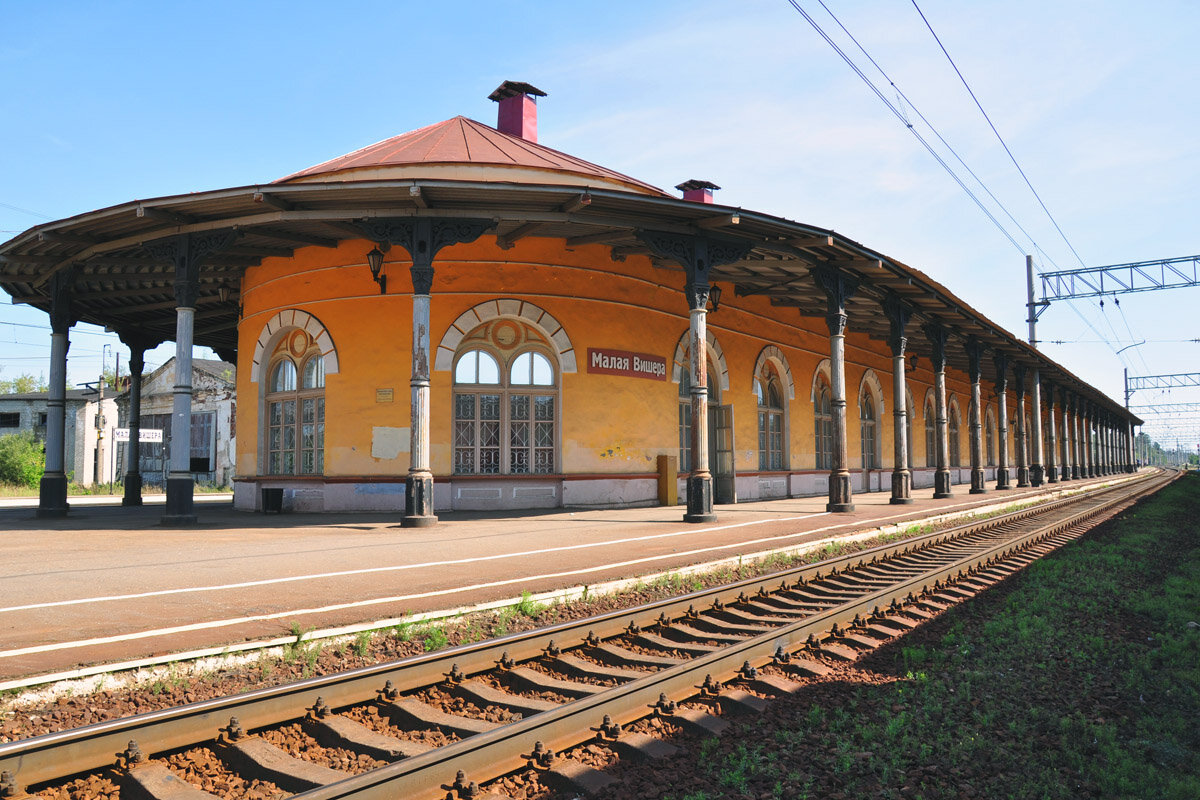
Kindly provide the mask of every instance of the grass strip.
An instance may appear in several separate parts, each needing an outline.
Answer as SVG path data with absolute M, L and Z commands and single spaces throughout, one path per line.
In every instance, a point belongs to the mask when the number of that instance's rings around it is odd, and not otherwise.
M 1200 477 L 1188 476 L 980 597 L 791 697 L 773 703 L 764 717 L 740 722 L 722 738 L 710 740 L 668 771 L 678 778 L 661 792 L 631 776 L 625 791 L 680 800 L 720 798 L 1046 798 L 1166 798 L 1178 800 L 1200 798 L 1200 520 Z

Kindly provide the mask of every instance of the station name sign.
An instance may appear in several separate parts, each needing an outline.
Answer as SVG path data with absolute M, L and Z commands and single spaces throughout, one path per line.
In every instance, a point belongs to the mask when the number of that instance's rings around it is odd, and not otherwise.
M 142 428 L 139 433 L 139 442 L 163 442 L 163 430 Z M 114 428 L 114 441 L 119 442 L 126 442 L 130 441 L 130 428 Z
M 648 354 L 595 348 L 588 348 L 587 355 L 588 373 L 644 378 L 663 381 L 667 380 L 667 364 L 664 358 Z

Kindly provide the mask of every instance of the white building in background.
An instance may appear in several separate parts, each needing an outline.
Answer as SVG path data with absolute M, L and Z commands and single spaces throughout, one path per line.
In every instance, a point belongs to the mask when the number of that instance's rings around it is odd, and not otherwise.
M 117 399 L 109 388 L 102 402 L 96 389 L 87 388 L 66 391 L 65 426 L 65 462 L 68 479 L 80 485 L 115 482 L 120 481 L 113 444 L 118 415 Z M 49 392 L 26 393 L 0 395 L 0 436 L 30 430 L 40 439 L 44 440 Z
M 192 416 L 189 446 L 191 471 L 195 482 L 230 486 L 234 474 L 236 390 L 234 364 L 217 360 L 194 359 L 192 375 Z M 176 360 L 172 358 L 143 378 L 140 417 L 142 430 L 161 431 L 161 441 L 147 441 L 144 434 L 141 441 L 140 468 L 144 487 L 164 486 L 170 469 L 171 421 Z M 125 391 L 118 398 L 120 427 L 128 430 L 129 392 Z M 117 471 L 122 477 L 126 472 L 127 443 L 122 443 L 117 449 Z

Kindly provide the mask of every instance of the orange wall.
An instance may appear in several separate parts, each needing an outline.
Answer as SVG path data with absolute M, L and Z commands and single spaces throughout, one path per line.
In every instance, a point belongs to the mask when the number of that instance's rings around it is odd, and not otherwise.
M 576 353 L 579 371 L 562 375 L 560 465 L 564 473 L 653 472 L 657 454 L 677 454 L 677 383 L 586 373 L 588 346 L 656 354 L 671 363 L 676 345 L 689 326 L 681 269 L 656 268 L 643 256 L 613 262 L 606 247 L 594 245 L 567 250 L 561 240 L 529 237 L 507 251 L 496 248 L 493 235 L 443 249 L 436 260 L 431 309 L 431 352 L 458 316 L 481 302 L 511 297 L 536 304 L 563 324 Z M 375 459 L 371 453 L 374 427 L 409 427 L 411 288 L 405 250 L 393 247 L 385 264 L 389 294 L 381 296 L 365 262 L 370 242 L 345 241 L 337 248 L 304 247 L 290 259 L 272 258 L 247 271 L 242 284 L 243 318 L 239 328 L 238 394 L 248 400 L 238 404 L 238 474 L 258 474 L 260 386 L 252 382 L 250 357 L 264 325 L 279 311 L 292 308 L 307 311 L 322 321 L 337 347 L 340 370 L 326 380 L 326 476 L 402 475 L 408 470 L 407 452 L 394 459 Z M 734 405 L 736 462 L 739 472 L 758 470 L 757 408 L 752 388 L 753 367 L 764 346 L 772 343 L 783 351 L 794 379 L 795 399 L 788 402 L 788 460 L 792 469 L 813 469 L 815 463 L 811 388 L 815 369 L 828 354 L 829 339 L 823 318 L 801 318 L 796 309 L 776 307 L 763 297 L 737 298 L 729 286 L 718 311 L 708 316 L 708 326 L 722 348 L 729 370 L 729 386 L 720 399 Z M 851 468 L 861 465 L 857 395 L 865 370 L 873 368 L 881 385 L 885 411 L 877 426 L 883 465 L 892 461 L 891 359 L 887 345 L 852 330 L 846 336 L 849 450 Z M 451 471 L 451 372 L 431 372 L 431 457 L 435 475 Z M 924 465 L 923 399 L 933 377 L 925 356 L 911 375 L 914 465 Z M 969 385 L 964 374 L 948 372 L 948 393 L 959 400 L 962 462 L 969 464 L 968 423 Z M 393 389 L 393 402 L 376 402 L 377 389 Z M 913 331 L 914 351 L 923 350 Z

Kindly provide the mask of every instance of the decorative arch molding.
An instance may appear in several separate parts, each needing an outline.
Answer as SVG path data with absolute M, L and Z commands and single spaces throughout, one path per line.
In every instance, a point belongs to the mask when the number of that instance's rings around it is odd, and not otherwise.
M 437 346 L 434 365 L 435 371 L 448 371 L 452 369 L 455 352 L 465 336 L 480 325 L 501 317 L 518 318 L 539 329 L 554 346 L 562 373 L 577 373 L 577 360 L 574 347 L 562 324 L 552 315 L 534 304 L 516 298 L 502 298 L 479 303 L 466 311 L 455 320 L 443 335 Z
M 790 400 L 795 400 L 795 390 L 793 377 L 786 357 L 778 347 L 773 345 L 766 345 L 760 353 L 755 363 L 754 370 L 751 377 L 752 381 L 760 374 L 765 364 L 769 361 L 775 365 L 783 379 L 785 384 L 786 398 Z
M 729 368 L 725 357 L 720 345 L 711 329 L 706 328 L 706 346 L 707 354 L 715 363 L 719 376 L 719 386 L 723 392 L 729 390 Z M 686 330 L 680 338 L 674 352 L 672 372 L 672 379 L 673 383 L 679 383 L 682 378 L 683 371 L 688 365 L 687 356 L 690 334 L 690 330 Z
M 947 419 L 949 420 L 952 416 L 957 418 L 961 430 L 963 423 L 963 418 L 960 406 L 958 402 L 957 397 L 952 395 L 947 399 Z
M 864 390 L 869 390 L 876 402 L 876 419 L 882 422 L 885 411 L 885 404 L 883 391 L 881 383 L 877 375 L 873 369 L 868 368 L 865 372 L 860 382 L 858 390 L 858 401 L 861 405 Z
M 294 328 L 299 328 L 311 336 L 320 349 L 324 360 L 324 371 L 326 375 L 337 374 L 339 370 L 339 365 L 336 347 L 331 336 L 321 321 L 311 313 L 298 309 L 286 309 L 279 312 L 268 321 L 261 330 L 254 348 L 251 375 L 251 382 L 259 383 L 261 378 L 265 378 L 265 371 L 275 346 L 284 332 Z
M 922 405 L 922 413 L 923 419 L 927 419 L 931 423 L 936 423 L 936 419 L 937 407 L 935 393 L 933 388 L 928 388 L 925 393 Z
M 832 387 L 831 374 L 831 363 L 828 357 L 819 362 L 817 366 L 814 370 L 810 390 L 810 402 L 815 404 L 817 397 L 817 392 L 822 378 L 827 386 Z

